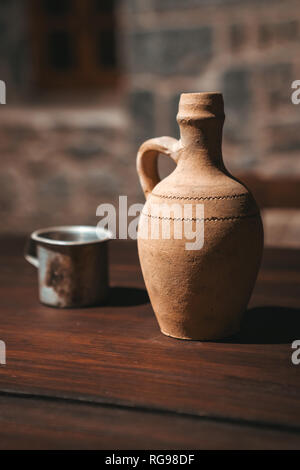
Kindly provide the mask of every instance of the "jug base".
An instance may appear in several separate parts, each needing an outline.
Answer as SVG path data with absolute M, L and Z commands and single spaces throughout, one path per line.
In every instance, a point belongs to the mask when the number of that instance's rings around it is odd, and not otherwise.
M 233 331 L 226 332 L 226 334 L 207 337 L 208 336 L 202 336 L 192 337 L 180 335 L 174 335 L 160 329 L 161 333 L 165 335 L 166 336 L 176 339 L 188 341 L 215 341 L 227 338 L 229 338 L 239 333 L 240 329 L 240 327 L 232 330 Z

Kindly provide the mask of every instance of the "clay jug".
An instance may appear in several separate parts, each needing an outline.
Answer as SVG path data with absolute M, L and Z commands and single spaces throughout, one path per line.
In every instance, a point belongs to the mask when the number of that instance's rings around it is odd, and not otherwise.
M 263 227 L 258 207 L 249 190 L 226 170 L 223 162 L 221 145 L 224 116 L 223 98 L 221 93 L 188 93 L 181 95 L 177 119 L 180 129 L 180 141 L 170 137 L 153 138 L 142 144 L 137 154 L 137 169 L 146 200 L 139 222 L 138 235 L 138 249 L 141 266 L 148 294 L 162 333 L 179 339 L 204 340 L 217 339 L 235 334 L 238 330 L 254 286 L 260 264 L 263 246 Z M 194 224 L 192 230 L 201 230 L 203 240 L 196 249 L 187 249 L 189 239 L 182 237 L 175 226 L 178 222 Z M 160 153 L 170 156 L 177 164 L 175 170 L 160 182 L 157 166 L 157 160 Z M 166 223 L 170 223 L 168 237 L 163 231 L 161 226 Z M 154 221 L 160 225 L 152 232 L 149 227 Z M 159 215 L 157 207 L 164 207 L 164 215 Z M 178 207 L 183 212 L 178 217 Z M 189 211 L 184 211 L 189 205 Z

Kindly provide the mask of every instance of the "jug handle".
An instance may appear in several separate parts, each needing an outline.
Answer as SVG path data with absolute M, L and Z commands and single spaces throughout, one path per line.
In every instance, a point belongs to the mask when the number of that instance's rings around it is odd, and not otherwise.
M 158 157 L 160 153 L 170 156 L 177 164 L 178 152 L 180 145 L 180 141 L 174 138 L 166 136 L 162 137 L 150 139 L 144 142 L 139 148 L 137 156 L 137 170 L 146 200 L 154 188 L 160 181 L 158 170 Z
M 39 267 L 39 262 L 37 257 L 36 242 L 31 238 L 29 238 L 26 243 L 24 250 L 24 256 L 27 261 L 31 264 L 37 268 Z

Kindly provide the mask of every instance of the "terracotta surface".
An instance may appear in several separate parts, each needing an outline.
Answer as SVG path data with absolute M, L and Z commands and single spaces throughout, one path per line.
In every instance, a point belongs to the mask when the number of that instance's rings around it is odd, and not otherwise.
M 208 340 L 228 336 L 238 331 L 242 315 L 246 308 L 255 282 L 261 259 L 263 244 L 263 229 L 258 207 L 252 195 L 244 185 L 229 174 L 224 166 L 221 147 L 224 116 L 223 99 L 221 93 L 193 93 L 181 95 L 177 118 L 180 128 L 181 137 L 179 141 L 169 137 L 164 137 L 148 140 L 140 147 L 137 158 L 137 170 L 147 200 L 140 219 L 138 241 L 139 255 L 146 287 L 161 330 L 164 334 L 183 339 Z M 192 222 L 193 230 L 197 229 L 197 204 L 203 204 L 204 241 L 203 248 L 196 250 L 186 250 L 186 243 L 192 241 L 185 238 L 176 239 L 174 218 L 187 221 L 183 207 L 186 203 L 192 205 Z M 177 164 L 176 169 L 160 183 L 157 168 L 157 159 L 160 152 L 169 155 Z M 153 209 L 158 203 L 165 204 L 169 210 L 169 215 L 153 216 Z M 160 224 L 158 238 L 154 240 L 149 227 L 153 218 Z M 162 234 L 163 224 L 170 220 L 170 239 L 165 239 Z M 175 203 L 181 205 L 183 217 L 179 218 L 171 206 Z M 149 237 L 144 237 L 149 228 Z

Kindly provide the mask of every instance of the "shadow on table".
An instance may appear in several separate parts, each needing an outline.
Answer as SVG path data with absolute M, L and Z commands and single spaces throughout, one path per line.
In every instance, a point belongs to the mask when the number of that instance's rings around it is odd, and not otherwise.
M 258 307 L 247 310 L 241 328 L 240 332 L 236 335 L 219 342 L 224 342 L 246 344 L 281 344 L 290 343 L 296 339 L 300 339 L 300 310 L 286 307 L 277 307 L 270 306 L 266 307 Z
M 121 287 L 117 286 L 115 287 L 111 287 L 110 290 L 109 297 L 107 305 L 115 307 L 130 306 L 140 305 L 144 304 L 149 303 L 149 298 L 146 290 L 141 288 L 127 287 Z

